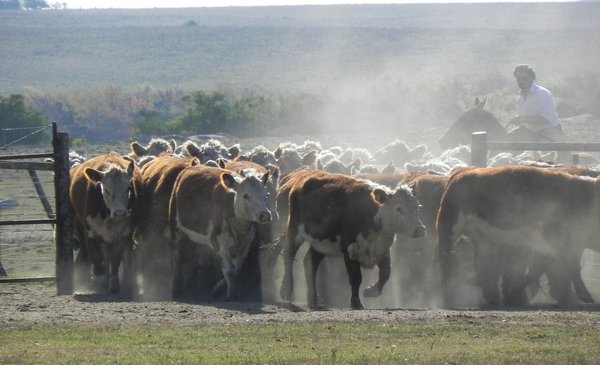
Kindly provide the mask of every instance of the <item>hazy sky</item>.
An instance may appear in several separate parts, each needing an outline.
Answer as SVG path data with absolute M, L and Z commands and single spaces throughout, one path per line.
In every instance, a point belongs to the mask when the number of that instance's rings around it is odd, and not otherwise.
M 323 4 L 377 4 L 408 3 L 462 3 L 466 2 L 475 3 L 508 2 L 543 2 L 538 0 L 431 0 L 407 0 L 401 1 L 395 0 L 64 0 L 70 9 L 85 8 L 152 8 L 187 7 L 214 7 L 237 6 L 258 6 L 281 5 Z

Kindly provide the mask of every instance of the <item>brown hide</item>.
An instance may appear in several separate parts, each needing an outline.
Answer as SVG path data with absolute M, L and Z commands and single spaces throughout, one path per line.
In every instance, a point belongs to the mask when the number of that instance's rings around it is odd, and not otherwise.
M 456 231 L 460 217 L 468 217 L 467 229 L 480 229 L 487 234 L 494 235 L 494 245 L 513 245 L 518 249 L 537 249 L 528 245 L 539 236 L 550 249 L 553 255 L 558 255 L 572 279 L 576 291 L 582 300 L 592 299 L 581 280 L 579 262 L 584 247 L 599 249 L 596 239 L 598 233 L 598 181 L 588 178 L 583 178 L 552 169 L 518 166 L 509 166 L 494 168 L 467 169 L 451 176 L 441 202 L 437 219 L 438 241 L 438 251 L 442 272 L 443 293 L 446 306 L 452 303 L 452 289 L 449 284 L 453 274 L 453 244 L 458 235 L 465 232 Z M 517 239 L 506 239 L 510 234 Z
M 188 227 L 194 227 L 194 231 L 205 235 L 209 233 L 209 224 L 214 224 L 218 234 L 220 230 L 220 226 L 223 216 L 229 216 L 233 215 L 232 203 L 234 196 L 233 192 L 225 188 L 221 183 L 221 174 L 231 172 L 227 170 L 199 165 L 194 167 L 189 167 L 183 170 L 178 176 L 170 202 L 169 215 L 172 229 L 176 230 L 175 219 L 179 212 L 179 219 L 182 225 Z
M 400 181 L 401 184 L 405 184 L 411 186 L 414 194 L 421 206 L 420 213 L 421 220 L 429 232 L 432 232 L 432 237 L 434 236 L 435 228 L 435 223 L 441 199 L 445 189 L 446 184 L 448 180 L 448 176 L 442 175 L 436 175 L 425 173 L 420 173 L 416 174 L 410 174 Z
M 116 152 L 111 152 L 107 154 L 94 157 L 75 167 L 71 171 L 71 183 L 69 192 L 70 198 L 77 220 L 83 223 L 86 215 L 90 215 L 94 216 L 104 212 L 106 208 L 103 201 L 102 196 L 96 184 L 85 177 L 84 172 L 86 168 L 92 168 L 96 170 L 103 171 L 107 165 L 111 163 L 127 171 L 132 161 L 124 158 Z M 139 171 L 136 167 L 134 170 L 134 194 L 139 187 L 140 179 Z
M 395 188 L 406 176 L 405 174 L 366 174 L 358 174 L 354 175 L 355 178 L 362 179 L 370 180 L 379 184 L 387 186 L 391 188 Z
M 384 207 L 394 211 L 394 217 L 401 216 L 402 208 L 395 205 L 386 205 L 391 196 L 380 188 L 375 188 L 373 183 L 345 175 L 302 169 L 293 172 L 281 181 L 278 204 L 288 200 L 289 214 L 284 251 L 285 272 L 281 290 L 282 299 L 289 300 L 293 291 L 293 280 L 292 267 L 295 256 L 302 241 L 299 237 L 310 238 L 311 243 L 305 261 L 305 272 L 307 276 L 309 306 L 313 307 L 317 305 L 316 283 L 315 278 L 317 268 L 325 255 L 343 256 L 351 288 L 351 307 L 357 309 L 362 307 L 358 291 L 362 280 L 361 265 L 370 268 L 376 264 L 379 269 L 379 281 L 365 290 L 364 296 L 378 296 L 389 277 L 390 271 L 389 248 L 394 240 L 394 233 L 384 226 L 392 222 L 396 230 L 396 219 L 375 218 Z M 411 212 L 405 217 L 414 217 L 414 223 L 420 226 L 413 233 L 409 227 L 407 233 L 416 237 L 424 233 L 422 226 L 416 217 L 416 199 Z M 367 256 L 362 257 L 356 251 L 361 244 L 364 250 L 370 250 Z M 396 198 L 405 194 L 414 199 L 407 190 L 398 190 Z
M 138 266 L 143 278 L 143 290 L 145 298 L 151 300 L 170 299 L 171 294 L 170 290 L 173 242 L 171 235 L 169 223 L 169 203 L 175 182 L 180 172 L 199 161 L 174 155 L 162 155 L 142 167 L 141 171 L 141 189 L 138 201 L 138 222 L 139 234 L 141 239 L 138 243 Z
M 135 203 L 140 190 L 141 179 L 139 170 L 133 161 L 125 158 L 115 152 L 110 153 L 92 158 L 71 170 L 71 183 L 69 191 L 70 199 L 75 215 L 75 234 L 81 236 L 75 238 L 81 245 L 77 260 L 78 275 L 89 276 L 89 264 L 93 265 L 95 275 L 99 276 L 104 275 L 108 272 L 107 283 L 102 283 L 102 286 L 112 292 L 119 292 L 118 269 L 124 252 L 131 249 L 133 245 L 132 234 L 136 218 Z M 121 225 L 128 226 L 121 237 L 113 237 L 112 242 L 104 242 L 87 222 L 86 217 L 96 217 L 104 219 L 106 226 L 105 230 L 111 231 L 111 221 L 108 210 L 104 202 L 100 188 L 96 183 L 89 180 L 85 173 L 88 168 L 103 172 L 109 164 L 113 164 L 124 170 L 132 169 L 129 207 L 132 211 L 132 215 L 119 219 Z M 132 289 L 133 275 L 128 271 L 131 267 L 126 267 L 125 280 L 127 280 L 127 289 Z M 108 252 L 109 257 L 104 257 L 104 252 Z M 107 246 L 106 250 L 102 249 L 103 244 Z
M 238 176 L 232 171 L 219 168 L 208 167 L 200 165 L 184 169 L 178 176 L 170 203 L 169 216 L 172 230 L 176 233 L 175 256 L 175 265 L 173 283 L 173 294 L 177 297 L 182 295 L 182 283 L 187 280 L 183 275 L 180 264 L 185 254 L 180 251 L 187 240 L 193 242 L 192 247 L 209 245 L 218 253 L 224 278 L 214 288 L 213 295 L 218 295 L 222 290 L 227 289 L 227 299 L 233 299 L 239 295 L 237 287 L 245 278 L 244 266 L 251 251 L 257 241 L 257 225 L 270 223 L 271 215 L 266 205 L 267 192 L 265 187 L 267 175 L 261 177 L 254 175 Z M 260 273 L 256 273 L 256 281 L 260 282 Z M 236 192 L 241 195 L 236 199 Z M 238 206 L 234 209 L 234 202 Z M 256 266 L 256 271 L 261 270 Z
M 192 164 L 192 160 L 171 155 L 165 156 L 161 156 L 147 164 L 141 169 L 141 186 L 140 199 L 138 200 L 139 212 L 139 226 L 143 232 L 161 232 L 168 227 L 169 202 L 176 179 L 180 172 Z

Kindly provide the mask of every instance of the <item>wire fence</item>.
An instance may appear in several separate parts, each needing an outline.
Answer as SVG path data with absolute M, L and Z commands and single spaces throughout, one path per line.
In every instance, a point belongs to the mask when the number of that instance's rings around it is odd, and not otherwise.
M 56 256 L 53 225 L 48 224 L 40 225 L 0 225 L 0 261 L 8 277 L 13 278 L 38 277 L 51 276 L 55 275 L 55 260 Z M 54 176 L 52 171 L 32 170 L 0 169 L 0 221 L 16 221 L 26 219 L 42 219 L 55 218 L 55 199 Z M 52 126 L 0 129 L 1 138 L 0 155 L 15 155 L 52 152 L 52 136 L 48 131 Z M 44 162 L 38 159 L 19 160 L 25 162 Z M 39 195 L 45 195 L 45 201 L 41 199 Z M 8 141 L 8 133 L 12 137 Z

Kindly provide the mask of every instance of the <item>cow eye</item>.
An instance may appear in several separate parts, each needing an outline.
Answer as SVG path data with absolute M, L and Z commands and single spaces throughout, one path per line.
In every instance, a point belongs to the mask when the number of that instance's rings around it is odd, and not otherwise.
M 394 209 L 400 214 L 404 214 L 404 210 L 403 207 L 399 206 L 398 206 Z
M 249 199 L 249 195 L 247 193 L 243 195 L 244 200 L 245 199 Z

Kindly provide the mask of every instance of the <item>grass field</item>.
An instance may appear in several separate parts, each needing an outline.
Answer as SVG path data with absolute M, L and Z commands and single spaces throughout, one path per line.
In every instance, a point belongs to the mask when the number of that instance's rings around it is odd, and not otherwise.
M 4 325 L 0 332 L 0 362 L 4 364 L 77 364 L 84 363 L 107 364 L 162 364 L 166 363 L 199 364 L 410 364 L 595 364 L 599 362 L 597 351 L 600 340 L 599 323 L 573 326 L 567 325 L 494 324 L 468 323 L 403 323 L 390 325 L 354 324 L 332 323 L 317 324 L 214 325 L 182 328 L 145 326 L 92 327 L 80 326 L 49 327 L 32 325 Z
M 597 45 L 600 33 L 600 3 L 589 2 L 562 4 L 433 4 L 222 8 L 113 10 L 0 11 L 0 86 L 0 93 L 20 92 L 28 86 L 44 90 L 81 92 L 98 86 L 115 85 L 129 91 L 147 83 L 158 88 L 180 87 L 190 91 L 225 85 L 242 88 L 333 93 L 345 84 L 365 83 L 382 78 L 399 77 L 403 84 L 430 83 L 464 77 L 473 80 L 509 75 L 516 63 L 527 62 L 535 64 L 547 83 L 554 84 L 556 80 L 596 70 L 600 55 Z

